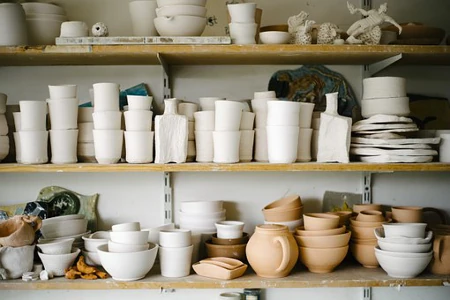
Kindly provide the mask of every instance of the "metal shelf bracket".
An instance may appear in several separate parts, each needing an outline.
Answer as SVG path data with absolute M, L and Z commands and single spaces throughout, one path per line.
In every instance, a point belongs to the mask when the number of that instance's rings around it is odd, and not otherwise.
M 363 295 L 362 299 L 365 300 L 371 300 L 372 298 L 372 288 L 368 287 L 364 287 L 363 290 Z
M 398 61 L 402 59 L 402 53 L 398 54 L 378 62 L 369 65 L 365 65 L 364 68 L 364 77 L 367 78 L 372 76 L 388 67 Z
M 371 185 L 371 181 L 372 173 L 370 172 L 364 172 L 363 175 L 362 181 L 363 189 L 363 193 L 362 204 L 371 204 L 372 202 L 372 197 L 371 192 L 372 194 Z
M 171 173 L 167 172 L 164 172 L 164 224 L 173 223 L 174 220 L 173 215 L 173 201 L 172 194 Z

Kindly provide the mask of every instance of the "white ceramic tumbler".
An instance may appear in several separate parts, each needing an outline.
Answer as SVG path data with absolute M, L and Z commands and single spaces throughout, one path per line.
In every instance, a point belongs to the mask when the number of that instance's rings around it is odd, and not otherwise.
M 268 160 L 268 152 L 267 137 L 267 133 L 266 128 L 255 128 L 254 155 L 254 157 L 255 161 L 262 162 L 267 162 Z
M 120 111 L 95 111 L 92 115 L 93 119 L 94 127 L 97 130 L 120 130 L 121 128 L 122 112 Z
M 159 36 L 155 28 L 154 22 L 153 22 L 156 17 L 157 2 L 150 0 L 145 0 L 143 1 L 131 1 L 129 4 L 129 12 L 131 17 L 133 34 L 135 36 Z
M 229 14 L 231 18 L 231 22 L 234 23 L 255 23 L 256 3 L 236 3 L 234 4 L 228 4 L 227 6 Z
M 312 116 L 315 105 L 314 103 L 300 102 L 299 125 L 300 128 L 311 128 Z
M 240 102 L 234 101 L 220 100 L 215 102 L 215 131 L 238 131 L 240 127 L 243 108 L 242 104 Z
M 239 151 L 241 131 L 213 131 L 214 157 L 213 161 L 216 163 L 234 163 L 239 162 Z
M 241 130 L 240 146 L 239 151 L 239 158 L 240 162 L 248 162 L 252 161 L 253 157 L 253 150 L 255 131 L 253 130 Z
M 313 129 L 309 128 L 299 128 L 298 146 L 297 153 L 297 157 L 296 161 L 303 162 L 307 162 L 311 161 L 311 149 L 312 149 L 311 145 Z
M 103 164 L 113 164 L 118 162 L 121 158 L 123 143 L 123 130 L 93 130 L 95 151 L 95 157 L 98 163 Z
M 268 109 L 267 102 L 270 101 L 278 101 L 278 99 L 274 98 L 259 98 L 251 100 L 252 109 L 255 114 L 255 128 L 259 128 L 264 129 L 267 125 L 267 113 Z
M 128 109 L 129 110 L 150 110 L 152 105 L 153 97 L 151 96 L 131 95 L 127 95 Z
M 188 121 L 194 121 L 194 113 L 198 111 L 198 105 L 195 103 L 189 103 L 185 102 L 183 103 L 179 103 L 178 106 L 178 114 L 183 115 L 185 115 L 188 119 Z
M 47 102 L 44 101 L 24 100 L 19 102 L 20 109 L 21 115 L 21 119 L 20 117 L 21 122 L 20 131 L 46 131 Z
M 300 109 L 301 105 L 300 102 L 284 101 L 267 101 L 267 126 L 299 126 L 300 114 Z
M 130 110 L 124 112 L 125 123 L 125 127 L 126 131 L 151 131 L 152 127 L 152 122 L 153 112 L 149 110 Z
M 268 156 L 269 163 L 292 163 L 296 161 L 297 157 L 298 142 L 299 130 L 299 126 L 266 126 L 267 134 Z
M 93 83 L 94 101 L 94 112 L 101 111 L 119 111 L 120 88 L 119 84 L 113 83 Z
M 205 163 L 212 162 L 214 158 L 213 132 L 214 131 L 195 131 L 196 154 L 196 161 L 199 162 Z
M 177 278 L 182 277 L 188 276 L 190 274 L 192 254 L 193 252 L 193 245 L 185 247 L 168 248 L 160 246 L 159 250 L 159 256 L 161 271 L 161 275 L 165 277 Z
M 56 130 L 77 129 L 78 119 L 78 98 L 63 98 L 61 99 L 54 99 L 56 100 L 47 99 L 47 101 L 49 112 L 51 129 Z
M 51 157 L 51 162 L 54 164 L 68 164 L 77 162 L 77 146 L 78 130 L 53 130 L 53 129 L 49 131 L 50 133 Z
M 229 23 L 229 29 L 230 33 L 231 41 L 234 44 L 242 45 L 251 44 L 256 44 L 256 40 L 255 37 L 257 30 L 257 26 L 259 26 L 255 23 Z
M 242 130 L 253 130 L 254 128 L 255 113 L 251 112 L 243 111 L 242 113 L 240 127 L 239 129 Z
M 215 114 L 214 110 L 210 111 L 203 111 L 195 112 L 194 115 L 195 124 L 194 125 L 195 127 L 195 131 L 213 131 L 215 127 Z
M 21 162 L 24 164 L 42 164 L 48 162 L 48 131 L 20 131 L 19 133 L 21 152 Z
M 61 85 L 50 85 L 48 86 L 50 99 L 54 100 L 58 99 L 73 98 L 77 98 L 77 85 L 65 84 Z
M 125 131 L 124 134 L 125 138 L 126 160 L 129 163 L 148 163 L 153 162 L 154 132 L 150 131 Z

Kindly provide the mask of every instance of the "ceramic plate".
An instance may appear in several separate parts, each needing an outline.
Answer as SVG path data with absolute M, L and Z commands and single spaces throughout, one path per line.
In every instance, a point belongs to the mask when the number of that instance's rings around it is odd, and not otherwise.
M 352 148 L 350 151 L 351 154 L 360 155 L 374 156 L 381 155 L 390 155 L 413 156 L 423 156 L 438 155 L 438 152 L 436 150 L 426 149 L 402 149 L 388 150 L 376 148 Z
M 352 143 L 366 144 L 375 145 L 397 145 L 418 144 L 439 144 L 440 140 L 440 138 L 425 138 L 391 139 L 378 139 L 366 138 L 358 137 L 354 137 L 351 139 Z
M 431 162 L 433 158 L 432 156 L 408 156 L 388 155 L 380 155 L 376 156 L 362 156 L 358 158 L 360 158 L 362 162 L 377 163 L 420 163 Z
M 351 148 L 370 148 L 374 147 L 388 149 L 431 149 L 431 146 L 430 146 L 426 144 L 416 144 L 402 145 L 398 145 L 374 144 L 351 144 Z

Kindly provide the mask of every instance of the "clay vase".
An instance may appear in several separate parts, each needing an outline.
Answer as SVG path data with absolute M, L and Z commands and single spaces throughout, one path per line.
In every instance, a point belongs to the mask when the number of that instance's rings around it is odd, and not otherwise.
M 36 216 L 27 216 L 19 215 L 11 218 L 1 223 L 0 224 L 0 245 L 4 247 L 20 247 L 33 244 L 35 239 L 35 232 L 41 228 L 41 219 Z
M 435 233 L 435 236 L 433 244 L 433 259 L 430 265 L 430 270 L 433 274 L 444 275 L 450 275 L 450 226 L 441 225 L 437 228 L 433 228 L 433 232 Z
M 279 278 L 286 277 L 294 267 L 298 259 L 298 247 L 294 238 L 290 232 L 287 226 L 274 224 L 256 225 L 255 232 L 250 239 L 246 248 L 246 255 L 249 263 L 258 276 L 269 278 Z

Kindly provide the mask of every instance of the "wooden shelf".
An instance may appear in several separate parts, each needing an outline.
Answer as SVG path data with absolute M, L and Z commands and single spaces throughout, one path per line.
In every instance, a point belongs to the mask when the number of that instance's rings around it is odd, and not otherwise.
M 230 281 L 211 279 L 195 275 L 182 278 L 166 278 L 159 275 L 159 270 L 157 266 L 142 280 L 131 282 L 119 282 L 112 279 L 89 281 L 91 280 L 68 280 L 64 278 L 57 278 L 47 281 L 25 282 L 21 280 L 14 280 L 0 281 L 0 290 L 64 290 L 68 289 L 75 290 L 83 289 L 84 290 L 125 289 L 208 289 L 219 288 L 223 289 L 230 288 L 310 288 L 333 287 L 391 287 L 399 286 L 403 287 L 422 286 L 447 286 L 450 282 L 449 276 L 439 276 L 428 274 L 424 274 L 412 279 L 399 279 L 389 277 L 381 268 L 373 269 L 367 269 L 360 266 L 350 265 L 341 265 L 334 272 L 326 274 L 313 274 L 303 268 L 295 271 L 286 278 L 270 279 L 259 277 L 251 270 L 241 277 Z
M 7 66 L 70 65 L 159 65 L 158 52 L 166 60 L 169 65 L 238 65 L 311 64 L 358 65 L 365 65 L 375 63 L 398 54 L 404 55 L 398 64 L 425 65 L 450 65 L 450 46 L 441 46 L 369 45 L 116 45 L 94 46 L 52 46 L 42 46 L 0 47 L 0 66 Z
M 365 163 L 352 162 L 347 164 L 329 163 L 313 163 L 276 164 L 252 162 L 252 163 L 223 164 L 207 163 L 160 164 L 132 164 L 124 163 L 105 165 L 90 163 L 82 163 L 62 165 L 50 164 L 34 165 L 12 164 L 5 163 L 0 165 L 0 173 L 41 173 L 45 172 L 54 173 L 59 173 L 66 172 L 70 173 L 85 172 L 317 172 L 327 172 L 331 171 L 340 172 L 350 172 L 348 171 L 360 172 L 446 172 L 450 171 L 450 163 L 391 163 L 387 164 Z

